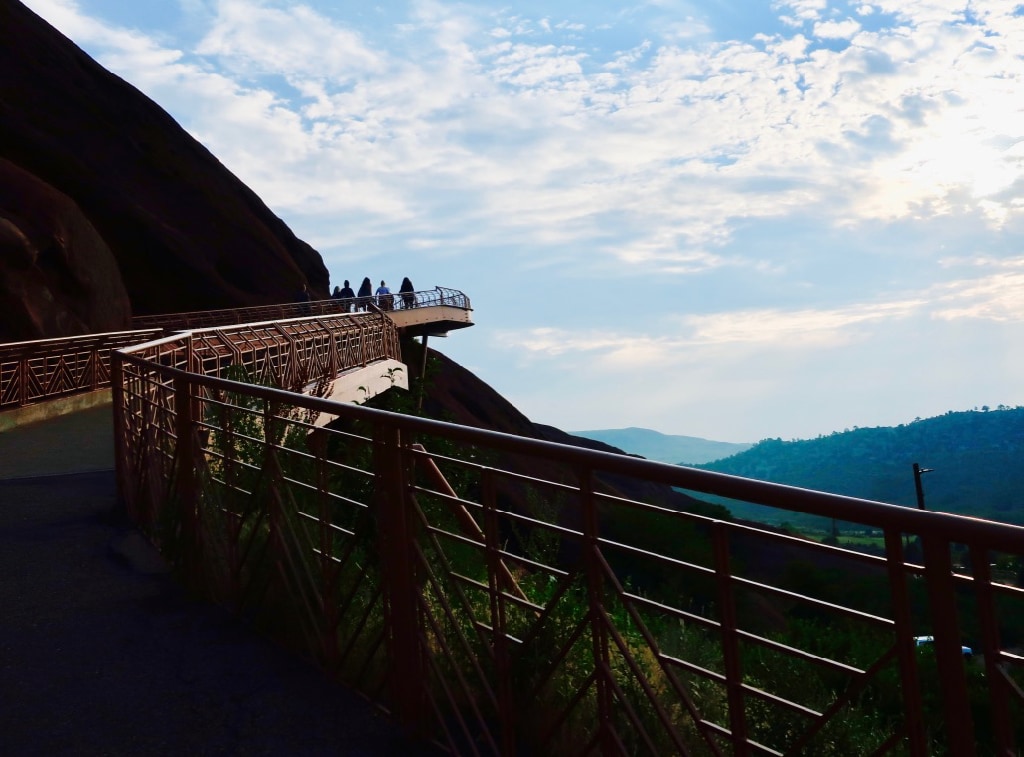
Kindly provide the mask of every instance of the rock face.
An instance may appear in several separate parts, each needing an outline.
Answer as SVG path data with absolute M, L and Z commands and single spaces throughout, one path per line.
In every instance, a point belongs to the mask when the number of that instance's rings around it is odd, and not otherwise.
M 74 201 L 113 254 L 135 314 L 288 302 L 302 283 L 308 283 L 315 296 L 327 296 L 329 275 L 318 253 L 301 240 L 207 150 L 183 130 L 165 111 L 124 81 L 102 68 L 79 48 L 16 0 L 0 0 L 0 25 L 4 38 L 0 51 L 0 155 Z M 47 303 L 11 301 L 6 293 L 0 307 L 2 313 L 34 310 L 36 322 L 55 329 L 60 322 L 72 327 L 57 311 L 76 312 L 74 302 L 55 302 L 53 313 L 46 313 Z M 98 277 L 107 264 L 78 257 L 78 270 L 94 267 Z M 5 320 L 0 321 L 0 342 L 12 338 Z M 85 331 L 103 328 L 86 320 Z
M 71 199 L 8 161 L 0 159 L 0 301 L 3 305 L 3 340 L 19 341 L 85 332 L 121 330 L 130 327 L 131 307 L 114 256 L 96 230 Z

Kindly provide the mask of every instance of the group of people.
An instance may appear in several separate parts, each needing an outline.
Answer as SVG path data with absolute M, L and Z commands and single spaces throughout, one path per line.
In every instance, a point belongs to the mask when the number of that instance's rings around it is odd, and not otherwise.
M 353 291 L 348 280 L 345 280 L 342 287 L 335 286 L 331 297 L 342 301 L 341 306 L 344 312 L 355 312 L 368 309 L 368 305 L 372 302 L 381 310 L 393 310 L 395 303 L 394 296 L 384 280 L 380 281 L 380 286 L 374 291 L 369 277 L 365 277 L 357 293 Z M 414 308 L 416 304 L 415 290 L 409 278 L 405 277 L 402 281 L 398 294 L 401 299 L 402 308 Z

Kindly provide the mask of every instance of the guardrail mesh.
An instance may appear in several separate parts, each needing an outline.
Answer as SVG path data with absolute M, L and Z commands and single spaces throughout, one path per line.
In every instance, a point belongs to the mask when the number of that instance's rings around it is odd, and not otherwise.
M 1024 557 L 1024 528 L 795 489 L 416 418 L 185 372 L 129 353 L 120 357 L 117 411 L 125 454 L 118 474 L 133 515 L 191 586 L 228 605 L 318 661 L 332 674 L 365 692 L 410 731 L 461 754 L 1011 754 L 1024 734 L 1020 645 L 1024 639 L 1024 595 L 1013 576 L 993 573 L 992 563 Z M 712 495 L 843 519 L 877 535 L 873 552 L 852 550 L 733 520 L 698 498 Z M 650 498 L 622 496 L 625 479 L 648 487 Z M 315 428 L 310 419 L 321 411 L 340 416 L 329 428 Z M 681 508 L 663 487 L 685 490 L 695 498 Z M 918 646 L 913 639 L 926 634 L 935 642 Z M 965 659 L 963 641 L 970 640 L 974 655 Z
M 93 391 L 110 387 L 110 354 L 112 350 L 146 341 L 159 334 L 159 330 L 144 329 L 132 331 L 104 333 L 62 338 L 0 344 L 0 410 L 33 404 L 74 394 Z

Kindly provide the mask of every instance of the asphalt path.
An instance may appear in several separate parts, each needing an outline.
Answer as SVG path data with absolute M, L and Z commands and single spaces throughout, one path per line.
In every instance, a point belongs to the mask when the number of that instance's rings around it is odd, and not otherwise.
M 34 447 L 9 437 L 0 441 L 0 650 L 0 755 L 398 755 L 435 753 L 428 745 L 408 743 L 390 721 L 354 692 L 334 682 L 300 658 L 270 642 L 220 608 L 190 600 L 168 574 L 163 561 L 118 509 L 113 471 L 103 469 L 102 455 L 80 466 L 95 468 L 62 475 L 53 473 L 55 449 L 77 446 L 66 425 L 50 421 L 51 437 L 32 435 Z M 95 451 L 108 443 L 78 419 L 87 436 L 76 444 Z M 49 455 L 35 466 L 17 467 L 17 455 Z M 42 467 L 51 475 L 17 476 Z

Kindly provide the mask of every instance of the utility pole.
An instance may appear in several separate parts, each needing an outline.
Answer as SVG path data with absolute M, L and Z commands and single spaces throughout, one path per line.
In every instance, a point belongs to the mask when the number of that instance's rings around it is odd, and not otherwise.
M 920 468 L 918 463 L 914 461 L 913 466 L 917 503 L 918 509 L 925 510 L 923 487 L 922 486 L 921 476 L 926 473 L 933 471 L 935 469 Z

